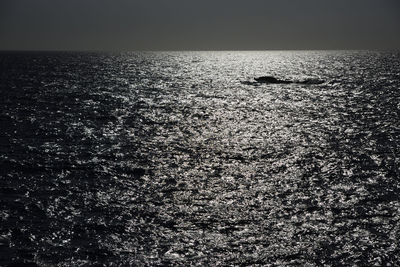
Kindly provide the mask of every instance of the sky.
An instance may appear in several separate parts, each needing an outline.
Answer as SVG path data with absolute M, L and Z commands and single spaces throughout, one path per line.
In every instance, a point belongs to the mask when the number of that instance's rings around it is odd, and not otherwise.
M 0 50 L 112 50 L 116 51 L 137 50 L 287 50 L 328 49 L 400 49 L 400 0 L 232 0 L 63 0 L 0 0 Z

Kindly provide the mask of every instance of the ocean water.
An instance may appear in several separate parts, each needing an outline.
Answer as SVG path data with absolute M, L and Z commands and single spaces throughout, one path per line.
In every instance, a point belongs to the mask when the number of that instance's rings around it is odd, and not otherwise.
M 0 53 L 0 266 L 54 266 L 255 265 L 357 265 L 400 265 L 400 53 L 363 51 L 276 51 L 272 52 L 168 52 L 126 53 Z M 322 84 L 257 84 L 253 78 L 267 75 L 291 81 L 315 80 Z

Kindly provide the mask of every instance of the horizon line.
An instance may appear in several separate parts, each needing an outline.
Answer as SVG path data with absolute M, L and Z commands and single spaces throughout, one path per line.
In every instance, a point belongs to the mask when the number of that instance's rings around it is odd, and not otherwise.
M 77 52 L 110 53 L 118 53 L 141 52 L 270 52 L 268 51 L 275 52 L 284 51 L 288 52 L 293 51 L 352 51 L 360 51 L 383 52 L 400 52 L 400 48 L 349 48 L 331 49 L 327 49 L 321 48 L 323 49 L 191 49 L 167 49 L 163 50 L 159 49 L 137 49 L 127 50 L 123 49 L 119 50 L 97 49 L 0 49 L 0 53 L 3 52 L 20 52 L 24 53 L 28 52 Z

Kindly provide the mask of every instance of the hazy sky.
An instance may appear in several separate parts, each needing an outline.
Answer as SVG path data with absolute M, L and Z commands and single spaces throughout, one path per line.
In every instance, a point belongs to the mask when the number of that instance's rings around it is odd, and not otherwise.
M 400 48 L 400 0 L 229 0 L 53 0 L 0 0 L 0 49 L 23 50 L 179 50 L 253 50 L 276 49 L 339 49 L 376 48 L 381 49 Z

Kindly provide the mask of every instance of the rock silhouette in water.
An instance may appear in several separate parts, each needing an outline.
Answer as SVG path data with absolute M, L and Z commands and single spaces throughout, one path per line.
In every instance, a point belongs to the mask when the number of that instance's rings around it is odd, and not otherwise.
M 280 84 L 284 84 L 293 83 L 292 81 L 282 80 L 276 78 L 271 76 L 262 76 L 254 79 L 259 83 L 265 83 Z
M 262 83 L 271 84 L 289 84 L 293 83 L 300 84 L 304 84 L 308 85 L 315 84 L 321 84 L 325 82 L 324 80 L 314 79 L 307 79 L 300 81 L 296 81 L 284 80 L 278 79 L 272 76 L 261 76 L 253 79 L 257 82 L 253 83 L 249 82 L 244 84 L 264 84 Z

